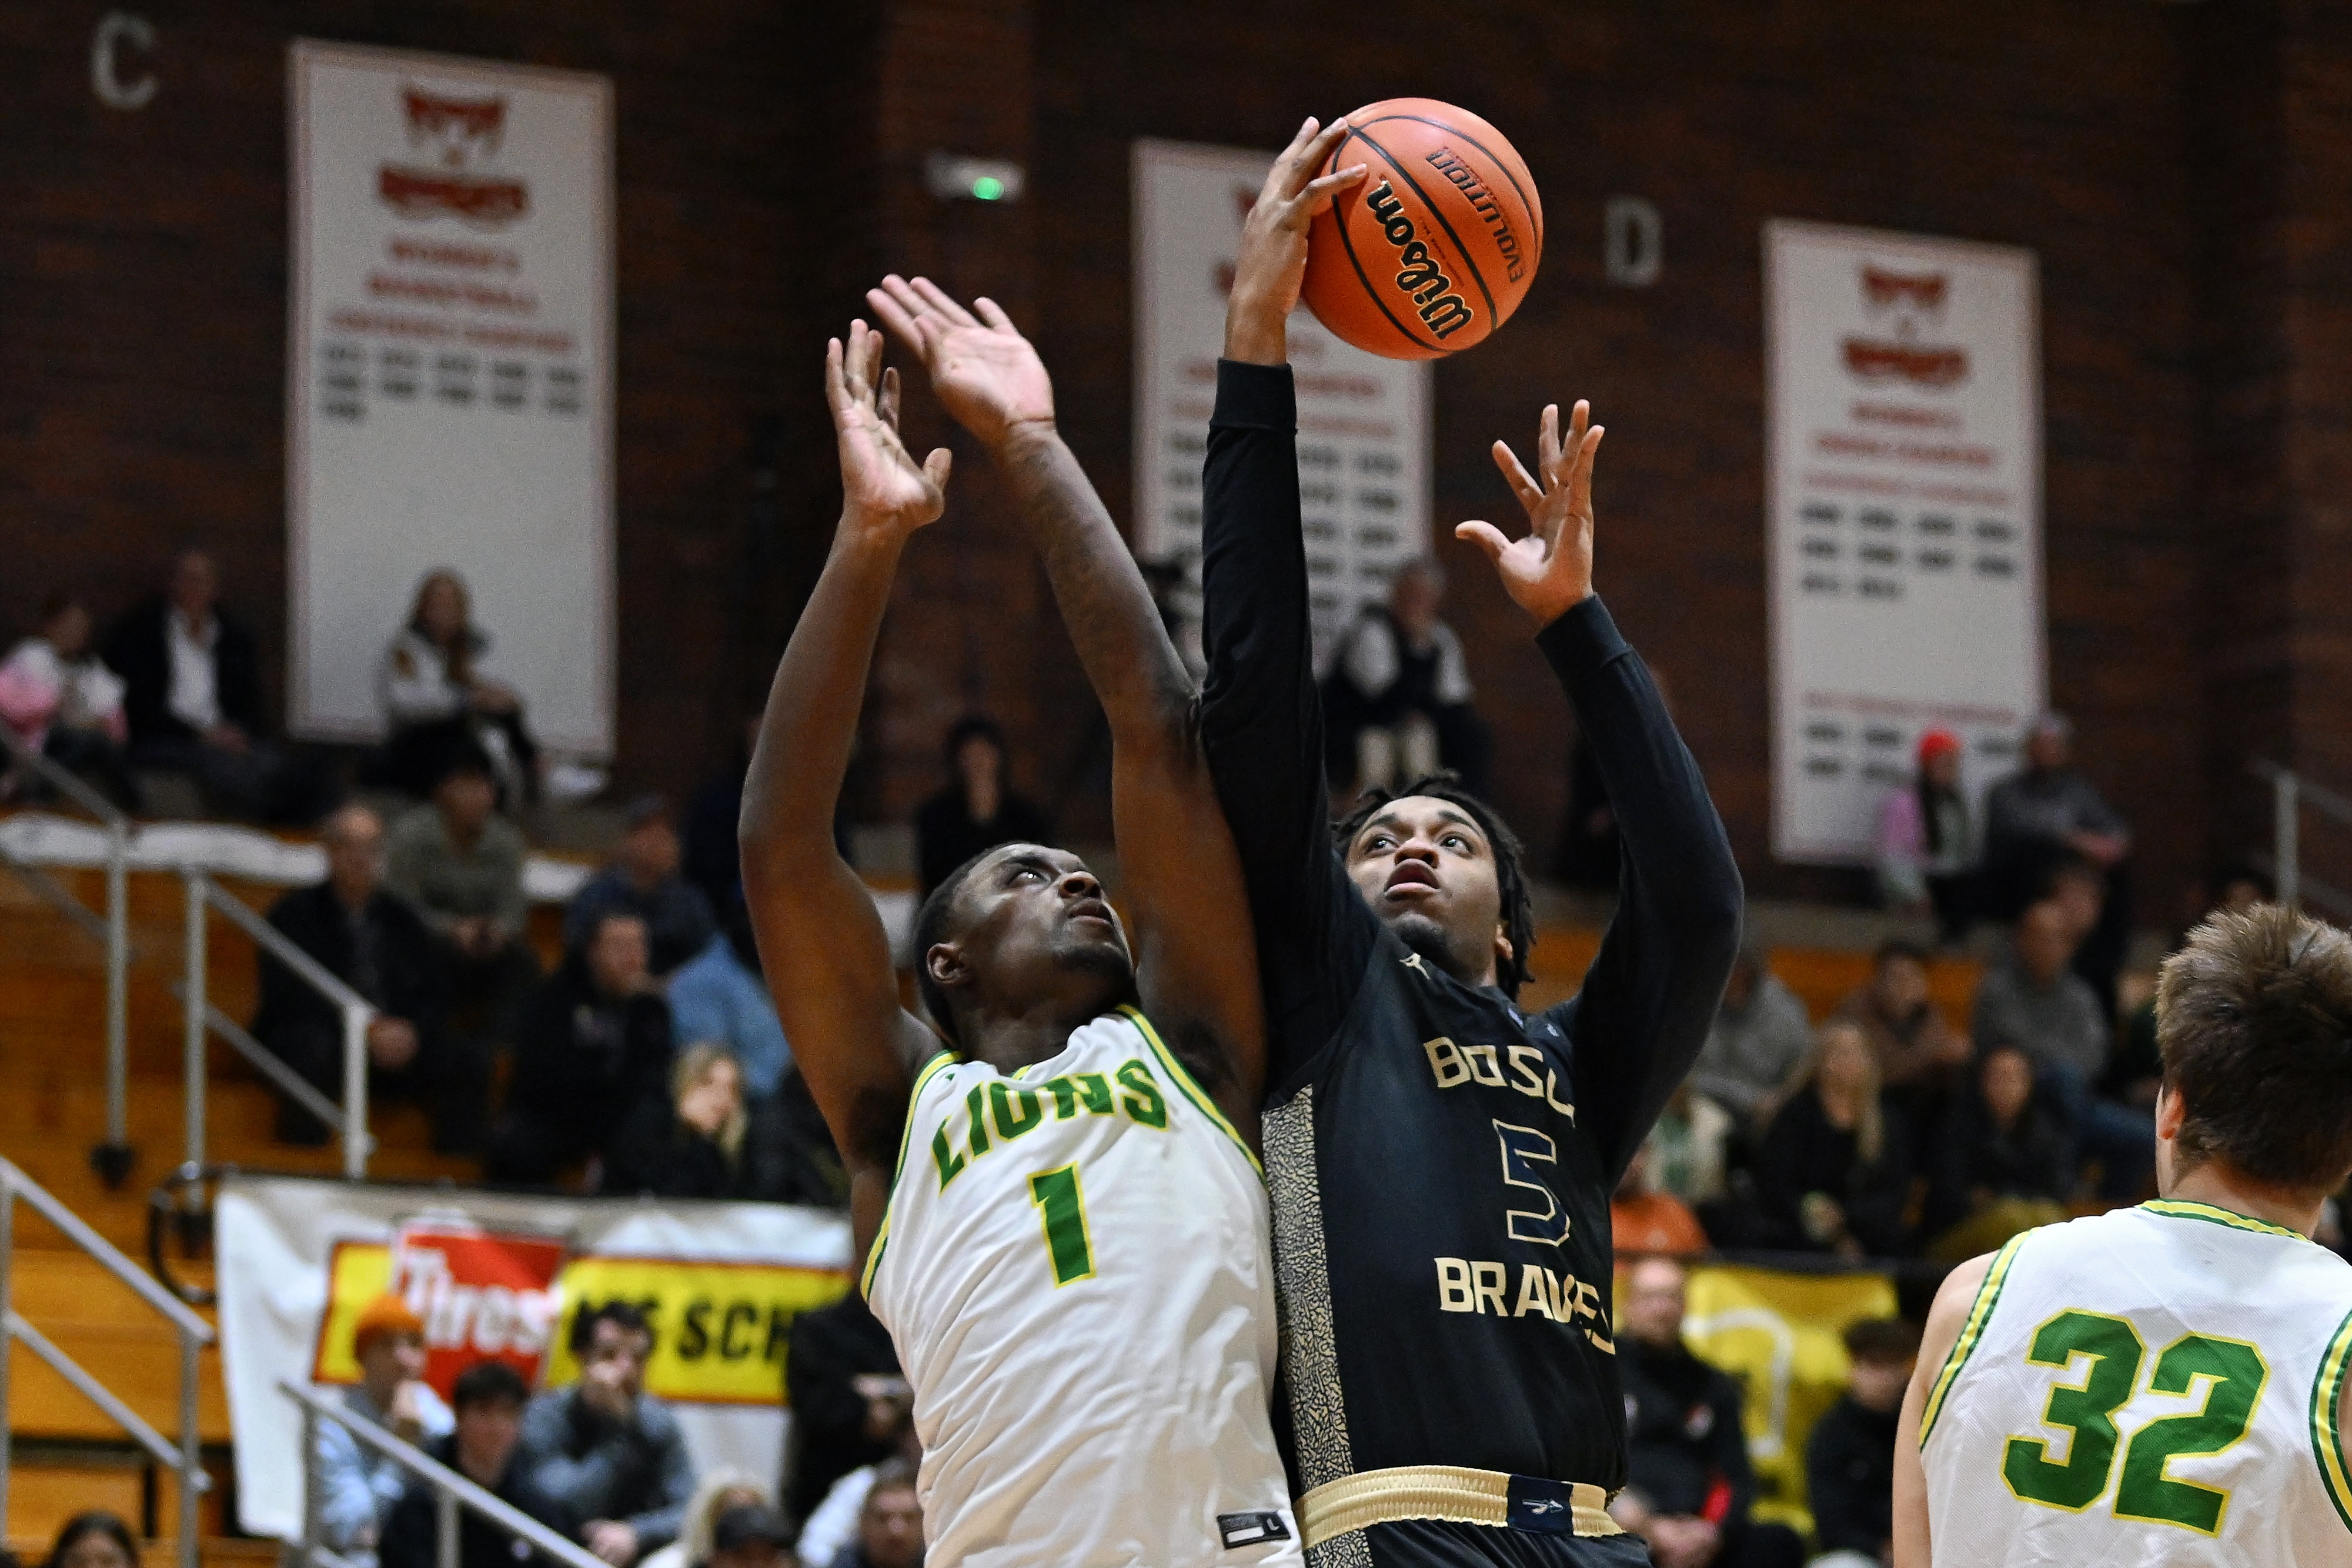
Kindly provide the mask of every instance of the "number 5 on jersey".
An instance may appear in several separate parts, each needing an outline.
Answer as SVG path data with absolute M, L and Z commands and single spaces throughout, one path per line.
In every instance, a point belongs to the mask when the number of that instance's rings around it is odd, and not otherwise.
M 1033 1175 L 1028 1183 L 1033 1204 L 1037 1209 L 1056 1288 L 1092 1277 L 1096 1273 L 1082 1186 L 1075 1163 Z

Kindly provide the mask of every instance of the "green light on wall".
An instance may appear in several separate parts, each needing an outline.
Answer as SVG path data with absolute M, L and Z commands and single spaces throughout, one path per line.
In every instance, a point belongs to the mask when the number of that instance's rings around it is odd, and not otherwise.
M 971 193 L 975 199 L 985 202 L 996 202 L 1004 195 L 1004 185 L 1002 180 L 993 176 L 982 176 L 973 182 L 971 188 Z

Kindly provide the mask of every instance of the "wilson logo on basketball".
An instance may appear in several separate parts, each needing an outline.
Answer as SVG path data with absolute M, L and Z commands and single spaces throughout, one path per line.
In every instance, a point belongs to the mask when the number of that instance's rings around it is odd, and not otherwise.
M 1526 276 L 1528 264 L 1507 217 L 1494 196 L 1471 168 L 1449 147 L 1440 147 L 1427 155 L 1426 162 L 1442 172 L 1465 196 L 1487 226 L 1499 256 L 1505 260 L 1507 280 L 1517 283 Z
M 1401 270 L 1395 275 L 1396 287 L 1412 298 L 1422 320 L 1441 342 L 1474 319 L 1471 310 L 1444 275 L 1424 242 L 1416 237 L 1416 225 L 1402 213 L 1402 202 L 1386 181 L 1365 197 L 1366 208 L 1381 225 L 1384 235 L 1397 250 Z

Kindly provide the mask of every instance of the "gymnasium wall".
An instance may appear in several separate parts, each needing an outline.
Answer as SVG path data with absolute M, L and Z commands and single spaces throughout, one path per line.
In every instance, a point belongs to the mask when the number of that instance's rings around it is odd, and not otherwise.
M 1768 841 L 1759 225 L 1780 214 L 2030 246 L 2042 263 L 2051 681 L 2092 773 L 2138 826 L 2141 917 L 2169 921 L 2193 877 L 2260 831 L 2259 803 L 2236 782 L 2250 751 L 2304 757 L 2352 784 L 2351 641 L 2326 565 L 2344 546 L 2338 340 L 2347 284 L 2337 129 L 2348 24 L 2311 0 L 2189 8 L 2134 0 L 2053 7 L 2008 0 L 1645 5 L 1633 0 L 1507 0 L 1440 13 L 1391 0 L 897 0 L 828 8 L 702 0 L 660 5 L 151 4 L 158 97 L 136 115 L 103 109 L 89 90 L 88 14 L 6 0 L 0 4 L 0 632 L 21 628 L 51 582 L 76 583 L 109 612 L 145 585 L 173 539 L 202 535 L 222 553 L 231 600 L 276 654 L 282 638 L 283 44 L 297 34 L 605 70 L 618 85 L 622 784 L 683 787 L 729 748 L 821 558 L 837 501 L 815 358 L 883 267 L 926 269 L 958 291 L 993 293 L 1042 342 L 1073 444 L 1123 517 L 1130 443 L 1128 144 L 1142 135 L 1274 148 L 1302 117 L 1407 91 L 1463 100 L 1514 136 L 1545 194 L 1549 250 L 1529 303 L 1495 342 L 1437 371 L 1436 522 L 1509 512 L 1485 445 L 1529 436 L 1541 401 L 1590 395 L 1611 431 L 1599 481 L 1600 581 L 1631 635 L 1666 674 L 1755 892 L 1790 896 L 1854 891 L 1857 878 L 1773 865 Z M 1030 791 L 1068 800 L 1067 828 L 1102 831 L 1089 705 L 1026 545 L 984 465 L 916 398 L 909 437 L 958 445 L 957 509 L 909 550 L 878 658 L 856 803 L 869 821 L 901 817 L 937 779 L 940 736 L 969 706 L 1006 720 Z M 1483 565 L 1456 553 L 1452 611 L 1499 737 L 1503 806 L 1542 852 L 1559 815 L 1568 735 L 1565 706 Z M 1620 192 L 1647 197 L 1664 216 L 1664 272 L 1649 289 L 1612 287 L 1601 275 L 1601 203 Z M 934 148 L 1024 161 L 1030 198 L 1001 208 L 933 203 L 921 190 L 921 160 Z

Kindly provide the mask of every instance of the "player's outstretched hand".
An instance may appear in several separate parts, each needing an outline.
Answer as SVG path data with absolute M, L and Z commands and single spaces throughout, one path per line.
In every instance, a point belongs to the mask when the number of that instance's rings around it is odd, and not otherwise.
M 941 516 L 951 456 L 945 448 L 934 449 L 919 465 L 899 438 L 898 427 L 898 383 L 896 371 L 883 370 L 883 335 L 861 320 L 853 320 L 846 346 L 840 338 L 827 340 L 826 393 L 835 425 L 844 493 L 844 528 L 901 538 Z
M 1545 406 L 1539 429 L 1538 477 L 1531 477 L 1507 443 L 1497 440 L 1492 450 L 1495 460 L 1528 515 L 1530 532 L 1514 541 L 1486 521 L 1469 520 L 1457 525 L 1454 537 L 1475 545 L 1491 558 L 1507 594 L 1542 627 L 1591 594 L 1593 519 L 1591 475 L 1604 427 L 1589 424 L 1589 402 L 1576 402 L 1565 442 L 1560 437 L 1558 405 Z
M 1297 302 L 1302 285 L 1311 220 L 1340 191 L 1363 179 L 1368 166 L 1358 163 L 1318 177 L 1314 174 L 1349 131 L 1344 117 L 1321 129 L 1310 116 L 1278 159 L 1245 217 L 1228 306 L 1224 357 L 1240 361 L 1273 365 L 1286 362 L 1286 319 Z
M 1055 417 L 1051 382 L 1035 350 L 994 302 L 979 297 L 969 310 L 926 277 L 907 280 L 893 274 L 866 296 L 878 317 L 924 363 L 939 397 L 952 417 L 992 449 L 1025 431 L 1052 430 Z

